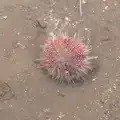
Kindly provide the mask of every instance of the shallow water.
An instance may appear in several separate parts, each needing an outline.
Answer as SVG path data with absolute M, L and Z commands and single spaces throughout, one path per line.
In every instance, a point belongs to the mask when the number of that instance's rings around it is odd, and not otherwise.
M 0 67 L 1 65 L 0 74 L 0 118 L 3 120 L 119 120 L 120 118 L 120 102 L 119 104 L 120 98 L 120 74 L 119 76 L 120 71 L 119 67 L 120 61 L 120 33 L 120 25 L 119 21 L 120 15 L 120 2 L 117 0 L 83 0 L 81 7 L 82 17 L 79 10 L 79 4 L 78 0 L 13 0 L 10 2 L 7 0 L 0 0 Z M 98 56 L 98 59 L 95 64 L 97 66 L 97 71 L 93 79 L 89 78 L 87 82 L 80 86 L 73 86 L 56 85 L 54 81 L 49 78 L 36 68 L 33 62 L 33 60 L 39 57 L 40 47 L 48 37 L 54 34 L 57 35 L 62 32 L 62 33 L 66 33 L 70 36 L 74 36 L 76 32 L 76 37 L 85 40 L 86 44 L 92 45 L 92 56 Z M 38 20 L 43 26 L 47 26 L 44 30 L 37 24 L 36 20 Z

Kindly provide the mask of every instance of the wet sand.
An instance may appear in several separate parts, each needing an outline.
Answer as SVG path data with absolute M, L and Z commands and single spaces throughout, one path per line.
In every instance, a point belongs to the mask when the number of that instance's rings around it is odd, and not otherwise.
M 79 1 L 77 0 L 11 0 L 13 1 L 5 0 L 0 0 L 0 67 L 0 119 L 5 120 L 120 120 L 120 66 L 120 22 L 120 2 L 117 0 L 82 0 L 81 11 L 80 10 Z M 96 69 L 94 77 L 90 77 L 84 84 L 80 85 L 73 86 L 69 85 L 58 85 L 46 75 L 41 72 L 41 70 L 36 69 L 35 65 L 33 62 L 34 59 L 39 58 L 40 52 L 40 45 L 43 45 L 46 39 L 51 35 L 61 33 L 59 32 L 67 33 L 68 35 L 73 37 L 76 32 L 77 37 L 81 39 L 85 39 L 92 47 L 91 56 L 98 56 L 97 62 L 93 63 L 96 67 Z M 43 26 L 46 25 L 45 29 L 41 28 L 36 21 L 37 19 Z M 82 14 L 81 16 L 80 11 Z

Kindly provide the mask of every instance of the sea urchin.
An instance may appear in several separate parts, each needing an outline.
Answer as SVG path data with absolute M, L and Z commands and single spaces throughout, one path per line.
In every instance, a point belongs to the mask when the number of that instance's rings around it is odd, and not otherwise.
M 84 74 L 85 76 L 90 68 L 91 68 L 90 63 L 88 58 L 88 54 L 89 50 L 87 45 L 86 45 L 81 41 L 76 40 L 72 38 L 65 36 L 60 36 L 58 37 L 50 38 L 48 39 L 43 47 L 42 55 L 41 58 L 40 65 L 43 69 L 47 70 L 48 74 L 52 76 L 53 79 L 58 80 L 61 82 L 66 82 L 70 83 L 71 82 L 80 81 L 84 79 Z

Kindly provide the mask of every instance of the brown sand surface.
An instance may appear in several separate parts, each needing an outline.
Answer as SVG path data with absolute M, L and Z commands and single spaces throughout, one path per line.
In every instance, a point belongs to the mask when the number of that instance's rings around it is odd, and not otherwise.
M 0 120 L 120 120 L 120 0 L 81 0 L 81 6 L 80 4 L 80 0 L 0 0 Z M 96 67 L 95 73 L 94 77 L 90 77 L 84 84 L 75 86 L 67 85 L 56 85 L 54 81 L 49 78 L 34 66 L 33 60 L 39 57 L 40 47 L 49 36 L 60 33 L 61 32 L 66 33 L 70 36 L 74 36 L 74 34 L 81 39 L 85 39 L 87 43 L 92 45 L 92 56 L 98 56 L 97 62 L 95 63 Z M 44 29 L 40 27 L 39 23 L 43 26 L 47 26 Z

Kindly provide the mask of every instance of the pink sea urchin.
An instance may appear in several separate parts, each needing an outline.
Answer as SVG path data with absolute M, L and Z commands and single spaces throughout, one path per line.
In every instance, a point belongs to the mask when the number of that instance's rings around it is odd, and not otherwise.
M 90 63 L 88 57 L 88 53 L 89 51 L 87 46 L 81 41 L 76 40 L 72 38 L 64 36 L 58 36 L 60 37 L 56 37 L 48 39 L 45 44 L 43 48 L 43 50 L 41 58 L 41 67 L 47 71 L 55 80 L 59 80 L 61 82 L 72 82 L 79 81 L 84 79 L 84 75 L 87 74 L 88 70 L 92 67 L 90 67 Z

